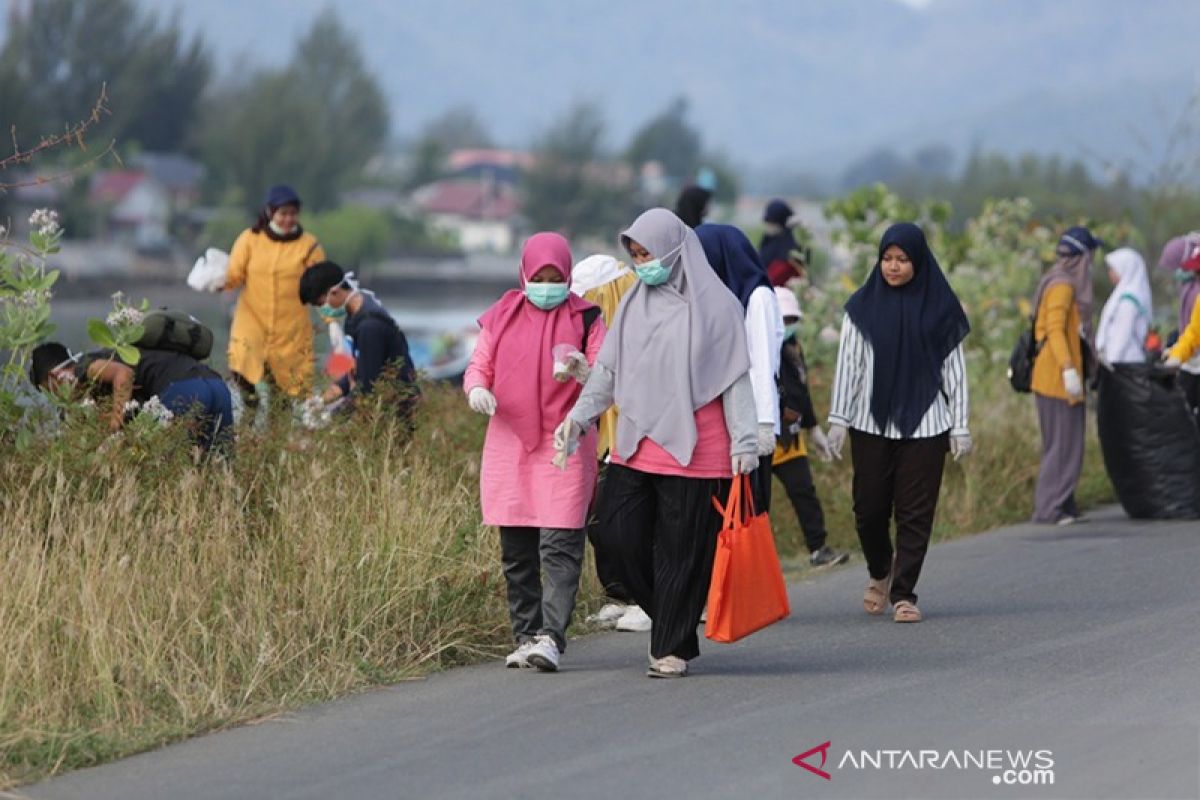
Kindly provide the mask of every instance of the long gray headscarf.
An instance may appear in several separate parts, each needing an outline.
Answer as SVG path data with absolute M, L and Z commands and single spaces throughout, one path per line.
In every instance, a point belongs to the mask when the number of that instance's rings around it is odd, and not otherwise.
M 1093 251 L 1089 250 L 1082 253 L 1067 253 L 1060 249 L 1057 253 L 1057 260 L 1043 276 L 1037 291 L 1035 308 L 1039 305 L 1046 290 L 1057 284 L 1067 284 L 1072 286 L 1074 291 L 1074 301 L 1078 307 L 1084 337 L 1090 341 L 1092 337 L 1093 286 L 1092 277 Z
M 697 439 L 694 412 L 718 397 L 750 368 L 741 304 L 716 276 L 695 233 L 677 216 L 665 208 L 648 209 L 619 237 L 625 250 L 635 241 L 672 270 L 667 281 L 656 287 L 640 281 L 624 296 L 597 359 L 615 375 L 614 402 L 620 410 L 616 434 L 616 452 L 624 459 L 631 458 L 643 438 L 649 437 L 685 466 L 690 463 Z

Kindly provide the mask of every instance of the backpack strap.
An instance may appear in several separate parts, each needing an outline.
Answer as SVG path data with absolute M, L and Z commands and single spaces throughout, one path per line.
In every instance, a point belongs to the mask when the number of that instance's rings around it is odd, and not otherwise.
M 581 349 L 585 356 L 587 352 L 590 329 L 602 312 L 598 306 L 594 306 L 583 311 L 583 320 L 584 330 L 581 345 Z
M 1119 300 L 1129 300 L 1136 306 L 1140 314 L 1149 318 L 1150 315 L 1139 300 L 1131 293 L 1125 292 L 1120 296 Z

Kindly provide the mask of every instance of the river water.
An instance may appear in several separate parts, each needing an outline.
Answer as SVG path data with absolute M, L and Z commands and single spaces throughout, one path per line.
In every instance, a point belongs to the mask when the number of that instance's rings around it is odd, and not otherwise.
M 184 285 L 174 286 L 157 284 L 145 285 L 114 279 L 112 285 L 99 287 L 83 296 L 73 291 L 63 291 L 53 300 L 51 321 L 58 325 L 54 337 L 73 351 L 93 348 L 86 334 L 87 319 L 94 317 L 103 318 L 113 307 L 111 293 L 121 289 L 132 305 L 147 299 L 152 307 L 166 307 L 187 311 L 210 327 L 216 339 L 210 364 L 224 373 L 230 320 L 236 299 L 235 295 L 197 293 Z M 460 285 L 453 287 L 455 292 L 424 292 L 415 294 L 398 291 L 380 295 L 379 299 L 398 322 L 408 338 L 414 362 L 418 368 L 428 369 L 435 359 L 443 360 L 468 354 L 477 327 L 475 320 L 499 296 L 494 286 Z M 320 332 L 323 327 L 313 312 L 316 351 L 321 354 L 328 350 L 329 338 Z

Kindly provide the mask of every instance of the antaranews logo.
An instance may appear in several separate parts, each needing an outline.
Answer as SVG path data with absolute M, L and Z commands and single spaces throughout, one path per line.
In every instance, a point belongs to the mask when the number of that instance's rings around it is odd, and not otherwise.
M 826 763 L 828 750 L 831 745 L 831 740 L 826 742 L 805 752 L 793 758 L 792 762 L 796 765 L 805 769 L 827 780 L 831 780 L 831 775 L 823 769 Z M 806 763 L 806 759 L 820 752 L 820 764 L 819 768 Z
M 978 750 L 898 749 L 846 750 L 836 765 L 837 770 L 876 770 L 903 771 L 907 770 L 962 771 L 978 770 L 992 773 L 991 782 L 995 785 L 1054 785 L 1055 779 L 1053 751 L 1046 749 L 1032 750 L 982 749 Z M 832 741 L 827 741 L 791 759 L 792 763 L 826 780 L 831 780 L 832 776 L 825 769 Z M 818 767 L 808 762 L 819 754 L 820 758 Z

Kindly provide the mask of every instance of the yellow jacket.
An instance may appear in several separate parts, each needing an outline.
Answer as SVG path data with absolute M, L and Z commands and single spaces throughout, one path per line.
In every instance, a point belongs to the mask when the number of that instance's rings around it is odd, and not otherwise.
M 308 392 L 312 383 L 314 363 L 313 330 L 308 309 L 299 300 L 299 279 L 306 268 L 325 259 L 325 254 L 314 236 L 306 232 L 295 240 L 283 242 L 247 230 L 238 236 L 231 253 L 225 289 L 244 288 L 238 302 L 231 327 L 228 360 L 230 369 L 253 384 L 263 380 L 267 366 L 275 382 L 289 395 L 298 396 Z
M 1178 340 L 1168 354 L 1183 363 L 1190 361 L 1200 347 L 1200 300 L 1194 305 L 1188 325 L 1180 335 Z
M 1072 399 L 1067 392 L 1061 375 L 1064 370 L 1072 366 L 1083 378 L 1082 342 L 1079 334 L 1080 322 L 1078 307 L 1074 300 L 1074 288 L 1068 284 L 1056 284 L 1046 290 L 1039 306 L 1035 326 L 1035 340 L 1042 345 L 1035 362 L 1031 383 L 1032 392 L 1041 396 L 1068 401 L 1072 404 L 1082 403 L 1082 399 Z
M 637 281 L 636 273 L 629 272 L 609 282 L 588 291 L 584 295 L 584 299 L 600 307 L 602 317 L 606 325 L 611 328 L 612 322 L 621 299 L 624 295 Z M 603 460 L 611 450 L 618 417 L 618 408 L 614 405 L 602 414 L 598 422 L 598 435 L 597 456 L 598 460 Z

